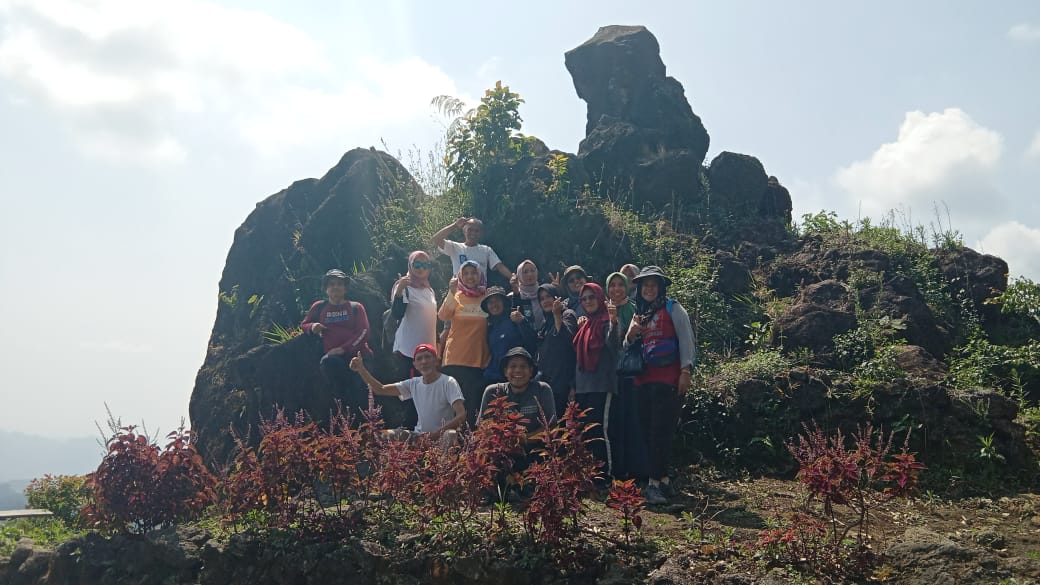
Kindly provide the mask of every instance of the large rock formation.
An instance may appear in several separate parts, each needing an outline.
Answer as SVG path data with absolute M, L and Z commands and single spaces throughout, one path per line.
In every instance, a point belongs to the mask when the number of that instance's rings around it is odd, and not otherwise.
M 588 103 L 586 137 L 581 143 L 578 154 L 591 174 L 619 196 L 631 194 L 636 210 L 648 203 L 653 207 L 698 204 L 702 193 L 701 168 L 709 143 L 708 133 L 686 100 L 683 87 L 677 80 L 666 75 L 657 39 L 643 26 L 605 26 L 581 46 L 565 53 L 565 64 L 572 76 L 577 95 Z
M 241 436 L 256 436 L 256 426 L 261 416 L 271 418 L 273 404 L 281 405 L 291 412 L 303 407 L 315 418 L 322 418 L 333 405 L 333 394 L 319 377 L 316 365 L 321 355 L 320 341 L 308 335 L 280 345 L 264 344 L 263 333 L 277 325 L 292 329 L 312 302 L 322 296 L 320 277 L 328 268 L 339 267 L 349 272 L 371 262 L 374 247 L 365 223 L 375 206 L 391 198 L 414 202 L 423 192 L 396 158 L 373 149 L 353 149 L 320 179 L 299 180 L 284 190 L 262 201 L 236 232 L 219 286 L 222 296 L 204 364 L 199 371 L 190 404 L 191 426 L 198 435 L 201 451 L 211 462 L 224 463 L 233 449 L 232 429 Z M 378 324 L 392 276 L 375 268 L 353 279 L 348 296 L 365 304 L 371 323 Z M 373 344 L 379 344 L 380 327 L 374 326 L 371 331 Z

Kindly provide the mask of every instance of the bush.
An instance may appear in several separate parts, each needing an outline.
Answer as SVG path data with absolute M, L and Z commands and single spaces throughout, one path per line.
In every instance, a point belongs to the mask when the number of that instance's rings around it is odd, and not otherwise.
M 81 510 L 86 504 L 90 492 L 86 476 L 52 475 L 48 474 L 40 478 L 33 479 L 25 489 L 28 505 L 33 508 L 49 510 L 68 527 L 79 527 L 81 523 Z
M 168 435 L 169 443 L 161 450 L 143 434 L 137 434 L 135 425 L 120 428 L 107 442 L 108 452 L 95 472 L 87 477 L 92 500 L 85 509 L 84 514 L 91 524 L 103 529 L 142 533 L 183 520 L 196 519 L 205 507 L 215 501 L 215 478 L 204 465 L 195 448 L 191 432 L 182 428 Z

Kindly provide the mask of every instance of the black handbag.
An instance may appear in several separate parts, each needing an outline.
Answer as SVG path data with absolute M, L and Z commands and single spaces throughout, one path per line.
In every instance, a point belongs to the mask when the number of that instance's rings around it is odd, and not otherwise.
M 642 354 L 642 345 L 641 340 L 637 340 L 629 345 L 622 353 L 617 363 L 616 370 L 617 374 L 626 377 L 631 377 L 642 373 L 645 369 L 645 365 Z

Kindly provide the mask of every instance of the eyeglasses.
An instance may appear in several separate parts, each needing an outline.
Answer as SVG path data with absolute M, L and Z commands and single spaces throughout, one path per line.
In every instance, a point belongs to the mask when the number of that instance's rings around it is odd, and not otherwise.
M 414 261 L 411 266 L 416 269 L 432 269 L 433 265 L 433 262 L 428 262 Z
M 583 302 L 590 302 L 598 299 L 597 298 L 597 297 L 592 295 L 588 295 L 586 296 L 580 297 L 580 301 Z

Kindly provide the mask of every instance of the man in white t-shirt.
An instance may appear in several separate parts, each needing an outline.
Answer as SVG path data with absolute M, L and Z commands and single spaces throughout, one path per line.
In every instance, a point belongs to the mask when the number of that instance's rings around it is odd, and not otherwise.
M 460 217 L 456 221 L 441 229 L 431 237 L 431 243 L 451 259 L 454 274 L 458 274 L 461 264 L 469 260 L 473 260 L 477 262 L 482 275 L 486 277 L 489 270 L 496 270 L 508 281 L 513 275 L 491 247 L 480 243 L 483 231 L 483 224 L 480 219 L 474 218 Z M 464 242 L 457 242 L 446 239 L 449 234 L 456 229 L 461 229 L 464 236 Z
M 358 373 L 368 385 L 373 394 L 385 396 L 398 396 L 402 401 L 412 399 L 418 416 L 418 423 L 414 429 L 414 433 L 427 434 L 434 440 L 446 445 L 453 443 L 458 435 L 456 430 L 466 419 L 466 410 L 461 390 L 455 379 L 439 372 L 439 359 L 435 348 L 428 344 L 421 344 L 414 350 L 413 363 L 420 376 L 395 383 L 384 385 L 369 372 L 362 361 L 360 354 L 351 360 L 350 368 Z

